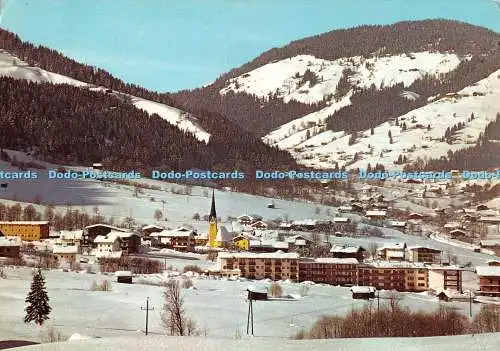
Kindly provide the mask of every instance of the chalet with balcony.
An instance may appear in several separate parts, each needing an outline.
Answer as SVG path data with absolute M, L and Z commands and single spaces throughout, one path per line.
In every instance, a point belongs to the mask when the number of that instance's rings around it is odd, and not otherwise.
M 19 258 L 20 256 L 20 249 L 22 245 L 22 241 L 20 237 L 16 236 L 1 236 L 0 239 L 0 257 L 7 258 Z
M 441 250 L 436 249 L 424 246 L 409 246 L 408 249 L 408 255 L 409 261 L 413 262 L 430 263 L 441 263 Z
M 405 242 L 401 243 L 396 243 L 384 245 L 383 247 L 377 249 L 377 255 L 379 259 L 389 261 L 405 261 L 407 257 L 407 246 Z
M 500 266 L 478 266 L 475 271 L 478 276 L 479 280 L 479 290 L 477 291 L 477 295 L 486 296 L 496 297 L 500 297 Z
M 365 212 L 365 217 L 370 219 L 373 220 L 381 220 L 385 219 L 387 215 L 386 211 L 382 210 L 370 210 Z
M 358 260 L 356 261 L 363 262 L 364 258 L 364 254 L 366 251 L 363 247 L 359 246 L 334 245 L 330 250 L 331 256 L 334 258 L 354 258 Z

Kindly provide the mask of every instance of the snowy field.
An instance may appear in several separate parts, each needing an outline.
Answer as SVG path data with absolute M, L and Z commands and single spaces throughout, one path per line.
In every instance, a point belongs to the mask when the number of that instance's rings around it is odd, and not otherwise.
M 145 312 L 140 309 L 145 306 L 146 298 L 150 296 L 150 307 L 154 307 L 154 311 L 150 311 L 149 332 L 155 335 L 163 335 L 160 318 L 163 301 L 161 287 L 141 284 L 117 284 L 114 277 L 83 273 L 55 271 L 45 271 L 46 283 L 52 309 L 52 314 L 48 324 L 66 336 L 78 333 L 99 337 L 134 336 L 144 330 Z M 288 338 L 302 328 L 310 328 L 318 317 L 327 314 L 345 314 L 355 307 L 361 307 L 369 302 L 352 299 L 349 288 L 317 285 L 313 285 L 303 298 L 287 301 L 257 301 L 254 305 L 254 333 L 257 338 L 281 339 Z M 183 289 L 187 315 L 193 318 L 208 337 L 231 339 L 240 335 L 245 336 L 246 330 L 247 305 L 245 290 L 250 284 L 269 286 L 269 282 L 230 281 L 193 278 L 195 289 Z M 23 323 L 25 304 L 24 300 L 28 293 L 31 279 L 29 268 L 6 268 L 7 279 L 0 280 L 0 339 L 15 339 L 39 341 L 39 328 Z M 437 299 L 424 294 L 402 293 L 401 304 L 413 310 L 432 310 L 439 306 Z M 89 291 L 93 281 L 99 281 L 109 278 L 112 282 L 112 292 Z M 300 284 L 281 282 L 285 294 L 301 294 Z M 469 304 L 465 302 L 446 303 L 468 315 Z M 473 304 L 473 314 L 478 313 L 481 304 Z M 150 281 L 157 280 L 162 276 L 158 275 L 145 279 Z M 385 301 L 386 294 L 381 293 L 381 304 Z
M 191 224 L 193 215 L 197 213 L 202 217 L 210 211 L 212 188 L 193 186 L 191 190 L 191 195 L 180 195 L 173 192 L 186 189 L 185 185 L 149 179 L 133 180 L 135 182 L 149 186 L 159 187 L 160 191 L 141 188 L 138 194 L 134 197 L 134 187 L 115 183 L 88 179 L 75 179 L 71 180 L 57 179 L 48 179 L 48 170 L 56 169 L 60 166 L 38 161 L 20 152 L 8 150 L 10 157 L 15 156 L 17 160 L 25 162 L 33 161 L 48 168 L 44 170 L 35 170 L 39 176 L 37 180 L 12 180 L 8 182 L 8 188 L 1 188 L 0 197 L 4 203 L 23 202 L 35 203 L 35 197 L 39 197 L 42 203 L 50 203 L 58 205 L 63 212 L 69 203 L 74 209 L 82 209 L 92 216 L 95 205 L 99 207 L 100 214 L 108 217 L 112 216 L 117 224 L 130 215 L 139 223 L 151 223 L 155 221 L 153 217 L 155 210 L 160 210 L 169 221 L 169 225 L 179 225 L 186 222 Z M 332 207 L 319 205 L 304 201 L 293 201 L 274 199 L 275 205 L 274 210 L 266 207 L 272 199 L 264 197 L 222 190 L 215 190 L 217 214 L 224 222 L 228 216 L 235 217 L 245 214 L 260 214 L 266 221 L 278 218 L 302 219 L 306 218 L 323 219 L 331 219 L 336 211 Z M 11 167 L 9 163 L 0 161 L 0 167 L 5 171 L 18 172 L 17 168 Z M 67 169 L 80 170 L 89 169 L 84 167 L 64 167 Z M 43 206 L 38 206 L 39 211 L 43 211 Z
M 378 338 L 356 339 L 310 340 L 301 341 L 293 340 L 281 340 L 277 341 L 264 338 L 256 338 L 249 340 L 225 340 L 209 338 L 200 338 L 145 336 L 96 339 L 55 344 L 46 344 L 20 348 L 15 350 L 24 351 L 50 351 L 54 350 L 69 351 L 106 350 L 121 351 L 158 350 L 159 346 L 172 351 L 196 350 L 201 351 L 242 350 L 276 351 L 307 350 L 348 350 L 353 351 L 378 350 L 397 351 L 401 350 L 410 351 L 434 351 L 479 350 L 484 351 L 497 350 L 500 342 L 500 333 L 493 334 L 471 335 L 447 337 L 409 338 Z

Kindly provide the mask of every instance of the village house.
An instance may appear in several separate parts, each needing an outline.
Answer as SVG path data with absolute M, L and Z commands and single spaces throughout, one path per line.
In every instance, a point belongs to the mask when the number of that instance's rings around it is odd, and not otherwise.
M 350 223 L 350 219 L 346 217 L 334 217 L 333 220 L 334 223 Z
M 105 235 L 98 235 L 93 241 L 94 245 L 96 245 L 95 254 L 96 257 L 121 257 L 122 253 L 121 248 L 120 238 L 116 233 L 109 233 Z
M 250 239 L 251 237 L 246 235 L 240 234 L 242 235 L 237 235 L 237 236 L 233 238 L 233 242 L 234 246 L 237 250 L 248 251 L 250 247 Z
M 466 236 L 467 232 L 465 230 L 459 229 L 454 229 L 450 231 L 449 234 L 451 238 L 460 238 Z
M 359 246 L 350 246 L 338 245 L 334 245 L 330 250 L 330 252 L 333 258 L 354 258 L 358 260 L 356 261 L 363 262 L 364 258 L 364 254 L 366 251 L 363 247 Z
M 279 229 L 288 231 L 292 229 L 292 223 L 285 222 L 281 222 L 283 223 L 280 223 L 278 227 Z
M 172 230 L 166 229 L 160 232 L 155 232 L 150 235 L 152 238 L 156 238 L 159 243 L 164 246 L 180 251 L 193 251 L 196 244 L 195 235 L 196 237 L 196 232 L 191 228 L 185 226 L 181 226 Z
M 254 222 L 251 224 L 250 225 L 251 228 L 256 229 L 267 229 L 269 225 L 261 220 L 258 221 Z
M 295 230 L 299 230 L 308 231 L 316 229 L 319 223 L 319 221 L 315 219 L 305 219 L 303 220 L 294 220 L 292 223 L 292 229 Z
M 397 243 L 384 245 L 383 247 L 377 249 L 377 255 L 379 259 L 389 261 L 405 261 L 407 257 L 406 253 L 407 247 L 406 243 L 404 242 L 402 243 Z
M 258 221 L 262 221 L 263 217 L 259 215 L 253 214 L 251 215 L 242 215 L 237 217 L 237 221 L 241 224 L 246 225 L 250 225 Z
M 312 241 L 309 239 L 303 236 L 299 235 L 295 235 L 287 238 L 286 239 L 289 245 L 289 249 L 293 251 L 310 248 Z
M 57 246 L 58 245 L 69 246 L 79 246 L 82 244 L 83 240 L 83 230 L 80 230 L 70 231 L 63 230 L 59 232 L 59 236 L 56 241 Z
M 422 214 L 413 212 L 414 213 L 410 213 L 407 218 L 409 219 L 416 220 L 422 220 L 424 218 L 424 214 L 423 216 Z
M 480 243 L 480 247 L 483 248 L 491 250 L 497 255 L 500 255 L 500 240 L 495 240 L 492 239 L 488 240 L 481 240 Z
M 333 285 L 352 285 L 356 280 L 356 268 L 359 262 L 354 258 L 301 258 L 299 261 L 299 281 L 312 281 L 316 283 L 321 283 Z
M 57 245 L 53 246 L 53 253 L 59 262 L 68 262 L 68 263 L 76 261 L 76 257 L 79 252 L 78 251 L 79 247 L 75 245 L 66 246 L 60 245 Z
M 279 251 L 288 252 L 289 248 L 288 242 L 284 241 L 265 240 L 259 239 L 249 240 L 249 251 L 254 252 L 274 252 Z
M 143 226 L 141 229 L 144 236 L 148 236 L 156 232 L 160 232 L 164 230 L 165 229 L 161 226 L 153 224 L 151 224 L 149 225 Z
M 20 249 L 22 245 L 22 242 L 20 237 L 16 236 L 0 236 L 0 257 L 11 258 L 19 258 L 20 256 Z
M 477 295 L 485 296 L 500 297 L 500 266 L 478 266 L 475 271 L 479 279 L 479 290 L 477 291 Z
M 96 247 L 95 240 L 98 236 L 105 236 L 112 231 L 119 232 L 129 232 L 130 230 L 123 228 L 116 227 L 111 225 L 104 224 L 98 223 L 100 224 L 89 225 L 84 228 L 83 237 L 83 245 L 90 245 L 95 248 Z
M 124 254 L 131 254 L 138 253 L 141 243 L 141 239 L 138 234 L 131 232 L 113 232 L 115 233 L 119 236 L 120 240 L 120 244 L 121 250 Z
M 424 265 L 420 264 L 405 262 L 377 262 L 375 263 L 358 265 L 357 270 L 357 285 L 364 286 L 372 286 L 378 289 L 404 291 L 411 291 L 418 292 L 428 290 L 428 272 Z
M 352 211 L 356 212 L 361 213 L 364 211 L 364 205 L 358 202 L 353 202 L 351 205 Z
M 487 260 L 487 265 L 490 266 L 500 266 L 500 260 L 489 260 L 488 262 Z
M 381 220 L 386 218 L 386 211 L 382 210 L 368 210 L 370 211 L 366 211 L 365 216 L 367 218 L 374 220 Z
M 407 223 L 404 221 L 390 221 L 389 224 L 392 228 L 396 228 L 404 230 L 407 226 Z
M 260 279 L 283 280 L 289 279 L 293 281 L 298 281 L 298 265 L 299 255 L 296 253 L 284 253 L 280 252 L 270 253 L 263 253 L 241 252 L 237 253 L 223 252 L 219 252 L 217 259 L 217 264 L 219 271 L 239 269 L 241 272 L 241 276 L 250 279 Z
M 412 246 L 408 247 L 408 251 L 409 261 L 413 262 L 432 263 L 441 263 L 441 250 L 423 246 Z
M 20 237 L 22 241 L 38 241 L 49 238 L 49 221 L 0 221 L 0 231 L 6 236 L 16 236 Z
M 462 269 L 457 266 L 445 266 L 433 265 L 428 267 L 428 285 L 429 289 L 436 291 L 453 291 L 457 292 L 462 293 Z
M 477 221 L 479 222 L 498 225 L 500 224 L 500 216 L 481 216 Z
M 353 207 L 351 206 L 340 206 L 338 209 L 339 212 L 344 213 L 348 213 L 353 212 Z

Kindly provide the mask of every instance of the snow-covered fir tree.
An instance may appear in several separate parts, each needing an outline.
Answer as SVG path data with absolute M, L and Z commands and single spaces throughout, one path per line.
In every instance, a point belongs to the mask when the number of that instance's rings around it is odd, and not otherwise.
M 28 305 L 25 310 L 26 311 L 26 315 L 24 319 L 25 323 L 35 322 L 37 325 L 41 326 L 45 321 L 49 319 L 49 315 L 51 311 L 51 307 L 49 305 L 49 298 L 45 286 L 45 282 L 44 278 L 40 269 L 34 274 L 31 285 L 31 289 L 25 301 Z

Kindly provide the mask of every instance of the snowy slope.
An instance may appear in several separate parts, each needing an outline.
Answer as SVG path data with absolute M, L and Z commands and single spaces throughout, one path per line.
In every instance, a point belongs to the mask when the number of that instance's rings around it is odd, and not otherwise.
M 353 85 L 361 88 L 370 87 L 373 83 L 378 89 L 382 85 L 386 87 L 401 83 L 408 86 L 426 74 L 448 73 L 457 67 L 461 60 L 456 54 L 419 52 L 418 53 L 404 54 L 392 56 L 371 58 L 367 59 L 359 56 L 344 58 L 332 61 L 320 59 L 310 55 L 301 55 L 270 63 L 232 79 L 228 81 L 226 87 L 219 91 L 223 95 L 230 91 L 241 92 L 264 98 L 276 93 L 286 101 L 294 100 L 305 103 L 313 103 L 321 101 L 330 94 L 334 94 L 345 69 L 353 70 L 350 80 Z M 309 82 L 302 83 L 302 77 L 307 70 L 314 72 L 319 82 L 311 88 Z
M 395 126 L 395 121 L 386 122 L 375 128 L 372 136 L 369 129 L 361 133 L 356 144 L 348 145 L 350 135 L 340 132 L 323 131 L 315 126 L 302 130 L 293 126 L 303 125 L 302 121 L 314 120 L 311 116 L 320 114 L 332 106 L 290 122 L 265 136 L 263 140 L 282 149 L 289 150 L 299 163 L 316 168 L 330 168 L 336 163 L 352 168 L 361 168 L 378 163 L 394 168 L 403 167 L 392 164 L 401 155 L 405 155 L 409 161 L 430 156 L 430 151 L 433 158 L 444 157 L 449 150 L 456 151 L 473 145 L 488 123 L 494 120 L 500 109 L 500 70 L 455 94 L 450 94 L 430 102 L 425 106 L 398 117 L 399 126 Z M 451 145 L 440 140 L 444 136 L 446 129 L 460 123 L 465 123 L 465 128 L 457 132 L 455 141 Z M 393 144 L 389 144 L 389 130 L 393 138 Z M 310 139 L 306 138 L 306 129 L 310 130 Z M 355 162 L 353 157 L 357 154 L 361 159 Z M 402 130 L 403 121 L 407 126 L 407 130 Z M 475 119 L 468 121 L 473 112 Z M 320 134 L 312 133 L 315 127 Z M 326 118 L 327 112 L 322 115 Z
M 23 79 L 38 83 L 66 84 L 89 89 L 96 91 L 106 91 L 106 87 L 99 87 L 83 82 L 55 73 L 46 71 L 37 67 L 32 67 L 5 51 L 0 49 L 0 76 L 5 76 L 17 79 Z M 191 133 L 199 140 L 208 143 L 210 136 L 197 122 L 195 118 L 189 116 L 181 110 L 166 105 L 140 98 L 118 92 L 112 92 L 116 95 L 131 97 L 133 105 L 151 115 L 156 114 L 183 131 Z

